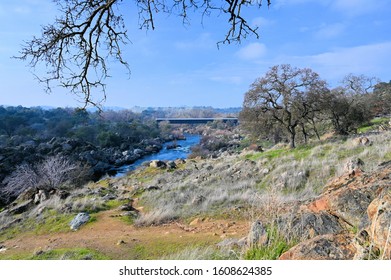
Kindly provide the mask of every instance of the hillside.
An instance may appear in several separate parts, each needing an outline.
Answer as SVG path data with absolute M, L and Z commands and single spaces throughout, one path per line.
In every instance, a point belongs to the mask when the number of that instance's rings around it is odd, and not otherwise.
M 11 205 L 0 212 L 0 259 L 217 259 L 350 259 L 390 259 L 390 213 L 391 136 L 389 130 L 364 137 L 348 138 L 330 138 L 291 150 L 284 146 L 276 146 L 263 152 L 246 151 L 226 152 L 214 159 L 193 159 L 167 164 L 156 162 L 144 166 L 121 178 L 106 178 L 71 191 L 46 193 L 27 190 Z M 74 231 L 70 229 L 69 224 L 79 212 L 87 212 L 90 217 L 89 222 Z

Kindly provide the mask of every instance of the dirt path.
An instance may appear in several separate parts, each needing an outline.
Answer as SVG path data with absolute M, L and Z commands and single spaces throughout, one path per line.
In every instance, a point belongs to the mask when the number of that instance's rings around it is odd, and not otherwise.
M 167 255 L 193 245 L 213 245 L 226 238 L 238 237 L 242 237 L 246 235 L 248 231 L 248 223 L 244 221 L 210 220 L 195 220 L 192 226 L 178 223 L 172 223 L 160 226 L 144 227 L 137 227 L 125 223 L 117 217 L 118 212 L 114 210 L 110 210 L 99 213 L 95 222 L 86 225 L 76 232 L 71 231 L 51 234 L 37 235 L 25 234 L 2 243 L 8 250 L 2 253 L 7 255 L 26 254 L 33 254 L 39 251 L 45 251 L 53 249 L 68 248 L 86 248 L 93 249 L 112 259 L 153 259 L 163 255 Z

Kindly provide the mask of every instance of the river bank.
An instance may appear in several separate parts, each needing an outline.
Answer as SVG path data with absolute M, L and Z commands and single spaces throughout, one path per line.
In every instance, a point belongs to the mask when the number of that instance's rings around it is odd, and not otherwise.
M 128 172 L 135 169 L 143 164 L 143 163 L 148 162 L 155 160 L 166 161 L 172 161 L 178 159 L 186 159 L 191 152 L 192 147 L 199 144 L 202 136 L 195 134 L 184 134 L 185 139 L 176 140 L 167 142 L 163 144 L 161 149 L 156 153 L 151 154 L 143 157 L 135 161 L 134 163 L 122 166 L 116 169 L 115 177 L 119 177 L 123 176 Z

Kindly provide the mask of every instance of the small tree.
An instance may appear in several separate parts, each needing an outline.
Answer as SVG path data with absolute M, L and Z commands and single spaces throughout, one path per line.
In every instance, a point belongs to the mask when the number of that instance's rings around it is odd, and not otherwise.
M 265 75 L 257 80 L 252 84 L 250 89 L 245 95 L 241 117 L 242 122 L 247 123 L 252 123 L 252 126 L 259 124 L 259 131 L 262 133 L 268 133 L 272 128 L 281 127 L 289 136 L 291 148 L 295 148 L 297 128 L 302 125 L 303 132 L 305 128 L 303 124 L 307 122 L 309 117 L 314 120 L 313 115 L 320 110 L 320 101 L 323 93 L 328 91 L 325 81 L 321 80 L 318 74 L 307 68 L 301 69 L 292 67 L 288 64 L 273 66 Z
M 375 78 L 370 78 L 362 75 L 358 76 L 350 74 L 342 80 L 342 86 L 333 89 L 329 94 L 325 103 L 324 107 L 332 123 L 335 132 L 341 135 L 347 135 L 355 132 L 359 126 L 369 121 L 373 117 L 374 113 L 373 106 L 374 104 L 371 99 L 372 91 L 375 85 L 378 80 Z
M 391 81 L 387 82 L 389 83 L 381 82 L 375 85 L 373 92 L 372 101 L 372 109 L 375 115 L 386 115 L 391 113 Z

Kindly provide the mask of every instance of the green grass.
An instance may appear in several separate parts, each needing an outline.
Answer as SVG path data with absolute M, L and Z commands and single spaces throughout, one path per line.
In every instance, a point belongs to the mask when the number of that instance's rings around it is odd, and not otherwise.
M 11 239 L 21 234 L 26 233 L 34 235 L 40 235 L 49 233 L 53 233 L 66 232 L 71 231 L 69 224 L 72 220 L 76 214 L 62 214 L 54 210 L 46 210 L 41 218 L 28 218 L 17 224 L 1 232 L 0 233 L 0 242 Z M 91 217 L 88 223 L 92 223 L 96 221 L 96 216 L 91 213 Z
M 117 208 L 123 204 L 124 204 L 124 202 L 117 200 L 110 200 L 106 202 L 105 201 L 105 205 L 106 209 L 104 210 L 108 210 Z
M 33 218 L 28 218 L 19 223 L 16 224 L 7 229 L 0 232 L 0 242 L 6 240 L 11 239 L 18 235 L 22 233 L 28 232 L 32 234 L 40 234 L 60 232 L 64 232 L 69 231 L 69 224 L 72 219 L 74 215 L 72 214 L 61 214 L 54 210 L 46 210 L 41 219 Z
M 272 160 L 277 158 L 281 158 L 287 156 L 292 156 L 297 160 L 301 160 L 307 158 L 311 153 L 313 146 L 309 145 L 301 145 L 293 149 L 284 148 L 282 149 L 274 149 L 268 150 L 264 152 L 260 152 L 249 155 L 246 155 L 245 158 L 254 161 L 265 158 L 269 160 Z
M 264 246 L 251 248 L 245 253 L 244 258 L 246 260 L 275 260 L 279 258 L 282 254 L 297 244 L 298 242 L 294 240 L 287 241 L 283 233 L 279 232 L 279 231 L 275 226 L 267 227 L 267 233 L 269 240 L 268 244 Z
M 120 220 L 129 225 L 133 225 L 135 220 L 136 219 L 132 216 L 122 216 L 121 215 Z
M 34 218 L 30 218 L 29 220 L 24 223 L 25 226 L 34 228 L 33 232 L 36 234 L 40 234 L 60 232 L 65 232 L 70 230 L 69 224 L 72 220 L 74 216 L 73 214 L 60 214 L 53 210 L 50 210 L 46 212 L 42 221 L 38 222 Z
M 26 253 L 8 256 L 1 256 L 0 254 L 0 259 L 19 260 L 110 260 L 110 258 L 94 250 L 86 248 L 64 248 L 62 249 L 56 249 L 44 251 L 38 251 L 31 255 Z
M 366 133 L 370 131 L 378 129 L 379 126 L 384 125 L 388 123 L 390 119 L 385 117 L 381 117 L 383 118 L 375 118 L 369 122 L 369 123 L 358 128 L 357 132 L 360 133 Z
M 363 152 L 363 151 L 368 148 L 361 146 L 359 146 L 352 149 L 348 148 L 338 150 L 336 153 L 338 159 L 340 160 L 348 158 L 354 156 L 358 155 Z

